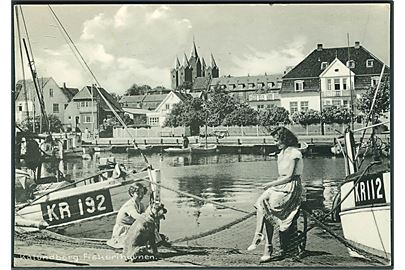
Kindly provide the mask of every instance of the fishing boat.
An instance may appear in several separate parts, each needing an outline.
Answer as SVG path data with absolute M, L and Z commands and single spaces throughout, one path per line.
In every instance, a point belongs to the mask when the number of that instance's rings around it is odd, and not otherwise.
M 390 160 L 381 155 L 377 155 L 386 149 L 378 148 L 377 139 L 378 130 L 384 123 L 374 121 L 374 124 L 368 126 L 368 122 L 373 118 L 373 109 L 384 71 L 383 67 L 377 87 L 375 91 L 374 98 L 367 118 L 365 127 L 351 131 L 348 127 L 343 136 L 343 143 L 342 152 L 345 161 L 346 177 L 340 188 L 340 212 L 339 214 L 344 237 L 357 250 L 349 249 L 349 253 L 353 256 L 359 256 L 359 251 L 364 251 L 379 257 L 389 262 L 391 261 L 391 214 L 391 185 Z M 370 141 L 372 146 L 373 158 L 371 161 L 365 160 L 363 156 L 360 160 L 359 150 L 354 139 L 354 132 L 362 131 L 363 135 L 357 145 L 361 145 L 366 131 L 371 129 Z
M 190 147 L 186 148 L 179 148 L 172 147 L 164 149 L 164 152 L 171 154 L 184 154 L 191 153 L 192 149 Z
M 23 220 L 27 220 L 34 224 L 47 224 L 47 228 L 60 228 L 85 221 L 88 222 L 102 217 L 116 214 L 122 205 L 128 198 L 128 189 L 130 185 L 136 182 L 143 181 L 148 175 L 147 171 L 132 175 L 130 179 L 120 176 L 124 176 L 117 165 L 112 176 L 107 178 L 99 178 L 95 176 L 89 177 L 75 182 L 70 185 L 45 193 L 36 198 L 28 204 L 21 204 L 16 206 L 16 215 Z M 34 228 L 24 228 L 29 231 Z M 15 225 L 19 228 L 19 223 Z
M 194 144 L 196 145 L 191 145 L 191 153 L 215 153 L 217 150 L 217 145 L 213 144 Z

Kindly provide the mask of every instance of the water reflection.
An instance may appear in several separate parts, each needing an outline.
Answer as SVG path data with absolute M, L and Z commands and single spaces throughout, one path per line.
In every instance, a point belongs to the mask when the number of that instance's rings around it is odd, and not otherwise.
M 202 155 L 204 156 L 190 155 L 173 156 L 162 154 L 152 154 L 147 156 L 148 160 L 156 168 L 160 168 L 162 172 L 162 184 L 171 188 L 210 200 L 248 211 L 254 210 L 252 205 L 262 191 L 262 185 L 277 178 L 277 161 L 269 157 L 260 155 L 230 154 Z M 162 188 L 162 198 L 170 213 L 164 223 L 164 229 L 173 238 L 188 235 L 217 227 L 238 218 L 242 214 L 229 209 L 225 209 L 211 203 L 197 200 Z M 314 157 L 316 158 L 304 158 L 304 174 L 301 178 L 306 189 L 308 205 L 313 209 L 331 209 L 333 199 L 344 176 L 344 163 L 342 158 Z M 67 174 L 71 174 L 73 179 L 84 177 L 97 171 L 97 160 L 73 159 L 63 163 L 63 168 Z M 142 168 L 145 164 L 140 156 L 129 156 L 125 154 L 115 154 L 115 159 L 129 168 Z M 102 157 L 108 157 L 109 153 L 101 153 Z

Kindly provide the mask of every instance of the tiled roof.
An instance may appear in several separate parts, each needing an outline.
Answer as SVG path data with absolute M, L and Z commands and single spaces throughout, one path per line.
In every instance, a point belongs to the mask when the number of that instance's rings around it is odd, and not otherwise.
M 150 95 L 145 95 L 144 100 L 143 98 L 143 102 L 159 102 L 163 101 L 168 94 L 154 94 Z
M 92 93 L 94 98 L 99 96 L 99 90 L 100 91 L 102 95 L 106 98 L 116 112 L 122 112 L 122 109 L 118 102 L 107 92 L 104 88 L 98 87 L 98 91 L 92 91 L 93 86 L 85 86 L 80 92 L 75 95 L 73 99 L 76 100 L 86 100 L 91 99 Z M 111 111 L 109 107 L 102 97 L 100 97 L 100 105 L 103 110 L 107 111 Z
M 144 100 L 145 95 L 135 95 L 131 96 L 122 96 L 122 97 L 119 102 L 122 103 L 137 103 L 142 102 L 143 98 Z
M 211 78 L 209 77 L 198 77 L 194 80 L 192 88 L 194 92 L 195 91 L 200 91 L 207 90 L 210 84 L 211 80 Z
M 24 88 L 24 80 L 19 80 L 18 82 L 17 80 L 15 91 L 15 99 L 17 99 L 22 92 L 21 92 Z M 28 79 L 30 80 L 25 80 L 25 85 L 27 92 L 33 90 L 31 91 L 35 91 L 35 87 L 32 79 Z M 46 84 L 51 78 L 52 77 L 40 77 L 42 78 L 38 78 L 38 79 L 40 86 L 40 87 L 44 87 Z
M 238 76 L 232 77 L 234 76 L 228 76 L 217 78 L 213 78 L 210 84 L 212 86 L 218 84 L 233 84 L 237 85 L 239 83 L 260 82 L 265 82 L 263 83 L 269 82 L 273 82 L 275 83 L 282 80 L 282 74 L 273 74 L 271 75 L 266 75 L 246 76 Z
M 317 77 L 324 71 L 321 68 L 321 63 L 326 61 L 329 65 L 336 57 L 345 65 L 348 60 L 348 53 L 350 53 L 350 60 L 355 61 L 355 67 L 351 69 L 356 75 L 376 74 L 380 74 L 382 68 L 384 64 L 377 58 L 363 47 L 359 45 L 359 48 L 351 47 L 328 48 L 316 49 L 313 51 L 302 61 L 286 74 L 282 79 L 308 78 L 313 77 Z M 369 58 L 374 60 L 373 67 L 370 68 L 366 67 L 366 62 Z M 389 68 L 385 70 L 388 72 Z
M 173 93 L 174 94 L 182 101 L 184 102 L 185 101 L 192 98 L 192 95 L 191 94 L 187 94 L 182 92 L 174 91 L 172 91 Z
M 70 102 L 71 99 L 72 101 L 72 99 L 79 91 L 79 89 L 75 88 L 73 88 L 61 87 L 62 92 L 63 92 Z

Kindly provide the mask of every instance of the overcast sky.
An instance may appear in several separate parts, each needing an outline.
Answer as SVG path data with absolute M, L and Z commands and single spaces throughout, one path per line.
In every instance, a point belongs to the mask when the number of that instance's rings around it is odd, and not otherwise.
M 389 66 L 389 6 L 385 4 L 335 4 L 242 5 L 103 5 L 52 5 L 53 9 L 88 63 L 102 86 L 109 91 L 121 94 L 134 83 L 155 86 L 162 85 L 170 89 L 170 71 L 177 55 L 182 63 L 185 52 L 189 57 L 194 36 L 198 51 L 209 65 L 212 52 L 220 69 L 220 75 L 252 75 L 282 73 L 286 66 L 296 65 L 321 42 L 326 48 L 347 46 L 347 33 L 349 33 L 351 46 L 357 40 L 367 49 Z M 60 32 L 47 6 L 22 6 L 29 34 L 39 76 L 52 76 L 61 86 L 65 81 L 68 86 L 80 88 L 94 82 L 78 62 Z M 21 65 L 17 42 L 16 45 L 16 78 L 22 78 Z M 25 76 L 29 76 L 27 68 Z

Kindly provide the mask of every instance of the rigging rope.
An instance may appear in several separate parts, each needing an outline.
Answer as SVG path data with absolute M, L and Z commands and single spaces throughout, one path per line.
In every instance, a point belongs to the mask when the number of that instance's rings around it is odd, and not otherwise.
M 92 71 L 82 55 L 73 41 L 65 28 L 50 5 L 48 5 L 48 7 L 57 21 L 59 26 L 61 27 L 63 31 L 66 35 L 76 51 L 80 58 L 83 62 L 86 67 L 97 84 L 98 86 L 95 87 L 98 93 L 102 98 L 106 104 L 120 123 L 124 128 L 124 129 L 129 136 L 131 138 L 135 148 L 139 151 L 144 161 L 150 168 L 151 169 L 152 167 L 148 160 L 142 151 L 138 146 L 133 136 L 129 131 L 127 126 L 125 123 L 115 110 L 107 99 L 101 92 L 99 88 L 99 87 L 102 88 L 102 86 Z M 92 93 L 92 97 L 93 95 L 93 91 Z
M 21 65 L 23 80 L 23 85 L 25 102 L 27 107 L 26 106 L 27 121 L 29 121 L 29 115 L 28 104 L 27 99 L 28 101 L 27 93 L 25 77 L 24 62 L 22 49 L 21 38 L 20 28 L 18 11 L 18 7 L 17 6 L 15 10 L 16 12 L 16 16 L 17 30 L 18 38 L 19 50 L 21 61 Z M 14 94 L 16 94 L 14 98 L 17 99 L 17 93 Z

